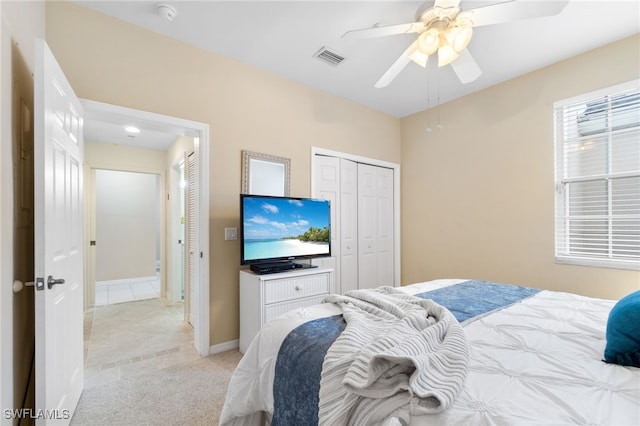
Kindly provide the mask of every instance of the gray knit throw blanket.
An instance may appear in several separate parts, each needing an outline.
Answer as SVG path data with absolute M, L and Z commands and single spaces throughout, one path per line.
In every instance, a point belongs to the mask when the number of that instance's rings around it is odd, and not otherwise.
M 396 419 L 390 423 L 409 424 L 412 416 L 440 412 L 448 408 L 464 385 L 469 363 L 469 349 L 462 327 L 447 309 L 431 301 L 412 296 L 391 287 L 382 287 L 375 289 L 349 291 L 344 295 L 330 295 L 324 300 L 342 306 L 346 328 L 329 349 L 323 363 L 319 403 L 319 425 L 374 425 Z

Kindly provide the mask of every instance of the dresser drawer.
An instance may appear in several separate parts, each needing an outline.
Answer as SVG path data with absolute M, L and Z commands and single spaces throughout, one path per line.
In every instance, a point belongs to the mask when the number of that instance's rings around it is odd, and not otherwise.
M 325 273 L 323 274 L 318 274 L 273 280 L 265 282 L 264 304 L 268 304 L 281 302 L 289 300 L 298 299 L 319 295 L 327 295 L 330 291 L 330 275 Z
M 295 300 L 281 303 L 273 304 L 266 306 L 264 311 L 265 315 L 264 321 L 265 323 L 278 316 L 285 313 L 298 308 L 308 307 L 317 304 L 321 303 L 327 295 L 327 294 L 317 296 L 308 298 L 301 300 Z
M 240 270 L 240 325 L 239 346 L 240 352 L 245 353 L 251 342 L 258 333 L 263 325 L 274 318 L 298 308 L 306 308 L 321 303 L 326 296 L 331 293 L 333 284 L 333 270 L 329 268 L 304 268 L 299 270 L 270 274 L 260 275 L 248 270 Z

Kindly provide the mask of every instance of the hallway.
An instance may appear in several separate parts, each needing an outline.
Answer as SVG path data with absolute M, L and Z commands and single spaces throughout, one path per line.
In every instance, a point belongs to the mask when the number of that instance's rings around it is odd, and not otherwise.
M 96 282 L 95 293 L 95 306 L 121 303 L 160 297 L 160 278 L 159 274 L 155 277 L 119 280 L 117 282 L 109 281 L 100 281 Z
M 86 312 L 84 319 L 84 354 L 85 388 L 113 382 L 124 378 L 153 372 L 170 366 L 200 358 L 193 346 L 193 328 L 183 322 L 183 302 L 171 303 L 156 298 L 125 303 L 99 306 L 95 306 Z

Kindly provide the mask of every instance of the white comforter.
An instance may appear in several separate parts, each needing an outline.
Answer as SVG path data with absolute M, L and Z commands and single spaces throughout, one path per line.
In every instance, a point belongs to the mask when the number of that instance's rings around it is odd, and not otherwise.
M 607 316 L 615 301 L 589 298 L 566 293 L 543 291 L 522 302 L 463 324 L 471 352 L 470 367 L 465 386 L 451 408 L 442 413 L 415 417 L 411 425 L 511 425 L 548 424 L 561 425 L 585 424 L 600 425 L 640 425 L 640 369 L 607 364 L 601 361 L 605 345 L 605 331 Z M 234 425 L 261 424 L 273 411 L 274 403 L 272 393 L 275 365 L 280 344 L 290 331 L 305 322 L 318 318 L 340 314 L 340 308 L 333 304 L 321 304 L 309 308 L 292 311 L 268 323 L 255 338 L 231 379 L 220 423 Z M 400 288 L 408 293 L 415 294 L 464 281 L 460 280 L 438 280 Z

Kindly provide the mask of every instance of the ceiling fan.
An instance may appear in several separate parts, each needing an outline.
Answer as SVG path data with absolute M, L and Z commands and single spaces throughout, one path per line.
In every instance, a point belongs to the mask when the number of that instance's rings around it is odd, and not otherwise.
M 430 55 L 438 54 L 438 67 L 450 64 L 463 85 L 476 80 L 481 74 L 481 70 L 466 47 L 471 39 L 474 28 L 518 20 L 555 15 L 561 12 L 569 0 L 551 1 L 511 0 L 492 5 L 463 11 L 459 5 L 461 0 L 431 0 L 423 3 L 416 13 L 416 22 L 348 31 L 342 37 L 346 39 L 356 39 L 378 37 L 399 34 L 417 33 L 418 37 L 391 66 L 376 83 L 374 87 L 381 88 L 387 86 L 405 67 L 411 60 L 425 68 Z

